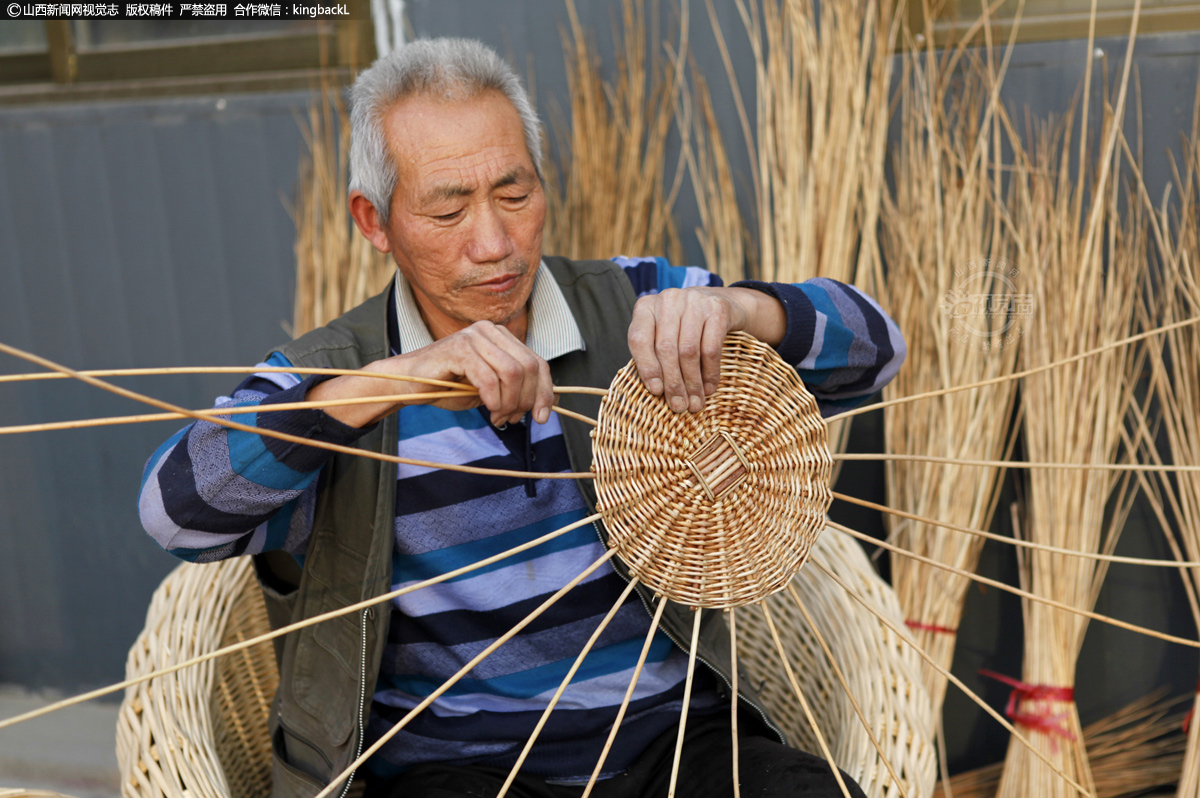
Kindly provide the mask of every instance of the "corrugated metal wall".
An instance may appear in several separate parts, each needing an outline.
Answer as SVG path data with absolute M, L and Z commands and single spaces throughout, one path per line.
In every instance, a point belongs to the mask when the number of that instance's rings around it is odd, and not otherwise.
M 305 109 L 307 94 L 293 94 L 41 107 L 0 111 L 0 340 L 79 369 L 252 363 L 271 346 L 287 339 L 281 323 L 290 319 L 294 228 L 284 205 L 295 184 L 302 141 L 295 114 Z M 119 680 L 128 648 L 142 623 L 150 592 L 175 561 L 149 542 L 139 525 L 134 504 L 143 460 L 178 424 L 162 423 L 0 437 L 0 681 L 70 690 Z M 24 424 L 144 412 L 143 406 L 70 381 L 0 385 L 0 424 Z M 123 379 L 123 385 L 190 406 L 202 406 L 227 389 L 229 378 L 187 377 Z M 4 373 L 37 369 L 2 355 Z
M 247 364 L 284 339 L 283 325 L 291 314 L 294 227 L 286 211 L 303 147 L 297 117 L 310 98 L 304 92 L 8 109 L 0 111 L 0 340 L 79 368 Z M 174 563 L 142 533 L 133 507 L 143 461 L 177 425 L 159 424 L 0 436 L 0 682 L 71 691 L 120 680 L 127 648 L 140 628 L 150 592 Z M 481 37 L 535 76 L 541 114 L 547 121 L 568 108 L 559 34 L 567 15 L 560 0 L 497 3 L 480 0 L 410 0 L 407 10 L 416 34 Z M 1078 684 L 1085 721 L 1164 682 L 1190 691 L 1197 671 L 1193 653 L 1093 624 Z M 1169 173 L 1164 153 L 1189 125 L 1200 56 L 1200 33 L 1146 37 L 1138 44 L 1148 181 L 1158 197 Z M 1008 688 L 980 683 L 974 671 L 982 665 L 1017 674 L 1020 661 L 1019 606 L 1014 598 L 971 589 L 956 670 L 1000 707 Z M 1085 42 L 1056 42 L 1018 47 L 1006 84 L 1009 103 L 1041 113 L 1065 107 L 1080 83 Z M 1195 635 L 1173 572 L 1113 567 L 1098 610 L 1180 634 Z M 60 381 L 0 386 L 0 425 L 22 424 L 139 412 L 134 404 L 80 385 Z M 952 762 L 967 765 L 998 758 L 1006 735 L 952 690 L 948 702 Z M 744 170 L 740 129 L 706 17 L 694 11 L 690 46 L 709 77 L 728 146 Z M 238 380 L 219 377 L 127 378 L 120 383 L 184 405 L 203 406 Z M 615 0 L 577 4 L 610 64 Z M 1124 553 L 1168 556 L 1149 517 L 1134 517 L 1121 549 Z M 748 46 L 733 4 L 722 4 L 717 14 L 735 61 L 747 76 Z M 1013 579 L 1011 551 L 989 545 L 981 569 Z M 689 234 L 698 222 L 686 189 L 679 208 L 688 256 L 697 263 L 700 254 Z M 852 480 L 881 486 L 882 468 L 863 463 L 844 472 Z M 1116 40 L 1098 42 L 1115 68 L 1125 46 Z M 868 421 L 859 437 L 862 450 L 879 451 Z M 34 369 L 0 355 L 0 373 Z M 752 107 L 753 82 L 746 76 L 741 88 Z M 664 9 L 660 23 L 668 31 L 671 12 Z

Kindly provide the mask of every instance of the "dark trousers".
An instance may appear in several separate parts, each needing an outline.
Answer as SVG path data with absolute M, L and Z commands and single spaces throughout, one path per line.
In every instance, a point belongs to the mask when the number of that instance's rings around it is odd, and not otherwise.
M 766 728 L 744 713 L 739 718 L 739 778 L 742 798 L 842 798 L 842 793 L 825 759 L 778 743 Z M 675 794 L 683 798 L 733 798 L 731 725 L 728 711 L 688 720 Z M 428 763 L 411 769 L 388 783 L 367 785 L 366 798 L 495 798 L 510 769 L 481 766 L 459 767 Z M 624 774 L 597 781 L 591 795 L 595 798 L 667 798 L 678 729 L 677 725 L 656 739 Z M 520 773 L 507 793 L 510 798 L 579 798 L 585 785 L 548 784 L 538 775 Z M 861 788 L 842 773 L 851 796 L 865 798 Z

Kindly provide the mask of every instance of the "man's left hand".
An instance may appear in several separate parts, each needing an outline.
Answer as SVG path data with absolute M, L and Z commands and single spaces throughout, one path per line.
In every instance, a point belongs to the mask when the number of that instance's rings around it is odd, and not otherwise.
M 667 289 L 657 294 L 641 297 L 635 306 L 628 334 L 628 342 L 639 376 L 653 395 L 663 395 L 674 412 L 697 412 L 703 409 L 705 397 L 716 391 L 720 378 L 720 355 L 725 336 L 731 331 L 742 330 L 772 346 L 778 345 L 786 331 L 786 316 L 783 306 L 770 295 L 752 289 L 729 287 L 693 287 L 681 289 Z

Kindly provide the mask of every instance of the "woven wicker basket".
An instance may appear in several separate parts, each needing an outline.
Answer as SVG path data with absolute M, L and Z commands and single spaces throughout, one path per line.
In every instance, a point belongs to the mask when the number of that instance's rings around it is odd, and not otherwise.
M 267 718 L 279 679 L 272 646 L 266 642 L 236 654 L 199 665 L 128 688 L 121 706 L 117 730 L 117 751 L 123 796 L 143 798 L 231 798 L 253 798 L 270 794 L 270 746 Z M 130 650 L 126 668 L 127 678 L 141 675 L 269 631 L 264 604 L 248 557 L 207 565 L 182 564 L 170 573 L 153 595 L 145 628 Z
M 931 796 L 936 778 L 933 710 L 923 683 L 918 654 L 818 568 L 811 566 L 798 573 L 793 586 L 830 647 L 876 737 L 910 798 Z M 800 685 L 811 705 L 836 761 L 873 798 L 892 798 L 899 793 L 809 626 L 788 592 L 766 598 Z M 760 609 L 749 608 L 738 613 L 739 664 L 760 692 L 775 718 L 798 747 L 818 751 L 816 740 L 780 664 L 778 651 Z M 879 578 L 859 544 L 843 532 L 828 527 L 814 545 L 810 558 L 825 565 L 898 628 L 904 629 L 904 617 L 892 588 Z
M 799 570 L 823 527 L 832 496 L 829 486 L 832 464 L 825 427 L 814 399 L 793 370 L 772 348 L 741 332 L 728 335 L 722 351 L 720 384 L 699 413 L 673 413 L 663 398 L 650 394 L 631 363 L 618 373 L 602 403 L 597 426 L 593 433 L 593 465 L 598 501 L 613 546 L 633 574 L 659 594 L 689 606 L 730 607 L 755 602 L 783 588 Z

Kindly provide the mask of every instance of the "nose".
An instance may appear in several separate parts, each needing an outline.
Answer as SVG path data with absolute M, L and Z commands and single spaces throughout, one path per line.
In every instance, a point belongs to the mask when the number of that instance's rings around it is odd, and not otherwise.
M 502 214 L 490 201 L 480 205 L 475 213 L 467 253 L 473 263 L 490 263 L 502 261 L 512 254 L 515 248 Z

